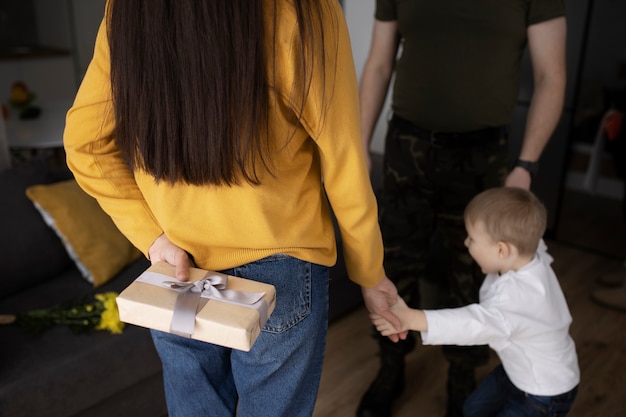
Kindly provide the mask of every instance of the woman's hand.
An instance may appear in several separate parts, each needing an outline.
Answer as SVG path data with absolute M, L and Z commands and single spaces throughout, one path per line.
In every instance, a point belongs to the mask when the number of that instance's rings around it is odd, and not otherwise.
M 176 273 L 176 278 L 181 281 L 188 281 L 190 276 L 189 267 L 190 269 L 192 263 L 187 252 L 170 241 L 165 234 L 161 234 L 153 243 L 149 249 L 148 252 L 150 260 L 153 264 L 160 261 L 165 262 L 175 267 Z

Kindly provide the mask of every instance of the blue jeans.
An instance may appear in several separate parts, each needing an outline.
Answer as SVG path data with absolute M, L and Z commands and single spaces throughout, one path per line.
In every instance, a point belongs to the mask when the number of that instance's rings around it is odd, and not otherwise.
M 577 394 L 578 386 L 566 393 L 554 396 L 540 396 L 528 394 L 512 385 L 501 364 L 491 372 L 474 392 L 466 399 L 463 410 L 464 417 L 563 417 L 568 414 Z
M 236 416 L 240 417 L 259 416 L 308 417 L 312 415 L 320 380 L 326 340 L 328 312 L 328 268 L 283 255 L 275 255 L 252 263 L 221 272 L 235 276 L 272 284 L 276 287 L 277 299 L 275 309 L 249 353 L 152 330 L 153 340 L 162 362 L 167 405 L 170 417 L 217 417 Z

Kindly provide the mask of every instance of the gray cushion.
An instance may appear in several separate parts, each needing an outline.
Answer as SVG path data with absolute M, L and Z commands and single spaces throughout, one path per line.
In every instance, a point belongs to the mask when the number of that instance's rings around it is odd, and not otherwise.
M 60 240 L 56 235 L 44 222 L 41 216 L 25 194 L 26 187 L 36 184 L 48 184 L 60 178 L 52 172 L 45 161 L 41 159 L 36 159 L 0 172 L 0 192 L 2 196 L 0 206 L 0 228 L 2 235 L 0 242 L 0 299 L 55 276 L 70 266 L 71 261 Z

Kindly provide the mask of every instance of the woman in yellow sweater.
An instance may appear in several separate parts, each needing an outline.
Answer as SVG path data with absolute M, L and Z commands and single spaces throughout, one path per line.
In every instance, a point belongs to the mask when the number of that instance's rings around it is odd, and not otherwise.
M 212 0 L 126 0 L 109 2 L 96 42 L 94 56 L 68 116 L 64 140 L 68 163 L 80 186 L 97 199 L 119 228 L 152 262 L 164 261 L 176 266 L 178 280 L 188 280 L 190 265 L 274 284 L 277 290 L 277 306 L 251 351 L 246 353 L 154 331 L 153 338 L 163 364 L 166 394 L 170 416 L 310 416 L 315 402 L 325 346 L 328 296 L 328 268 L 336 262 L 336 248 L 330 206 L 338 219 L 349 278 L 361 285 L 368 309 L 395 320 L 388 308 L 396 302 L 396 289 L 386 277 L 382 265 L 383 252 L 375 202 L 360 140 L 357 86 L 346 25 L 337 0 Z

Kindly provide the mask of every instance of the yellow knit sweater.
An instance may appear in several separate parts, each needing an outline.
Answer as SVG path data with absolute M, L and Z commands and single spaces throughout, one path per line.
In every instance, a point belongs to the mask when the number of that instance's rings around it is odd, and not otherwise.
M 377 208 L 365 164 L 360 135 L 357 85 L 347 28 L 337 0 L 324 0 L 336 14 L 325 22 L 325 40 L 327 47 L 326 80 L 321 84 L 322 70 L 315 73 L 311 93 L 304 109 L 303 122 L 295 126 L 296 135 L 286 141 L 293 128 L 289 99 L 295 68 L 293 38 L 297 23 L 292 7 L 284 1 L 279 8 L 277 35 L 277 73 L 271 112 L 270 130 L 277 143 L 273 158 L 276 176 L 265 175 L 260 186 L 243 185 L 227 187 L 156 184 L 153 178 L 145 172 L 130 172 L 115 144 L 114 130 L 115 122 L 111 97 L 109 51 L 104 20 L 96 40 L 94 55 L 74 103 L 67 116 L 64 140 L 68 164 L 82 188 L 96 199 L 130 241 L 145 254 L 156 238 L 164 232 L 173 243 L 190 253 L 199 267 L 211 270 L 220 270 L 248 263 L 276 253 L 284 253 L 306 261 L 331 266 L 336 262 L 336 246 L 328 201 L 336 215 L 341 233 L 348 274 L 353 281 L 365 287 L 375 286 L 384 276 L 382 242 L 377 220 Z M 325 113 L 322 118 L 322 97 L 325 93 Z

